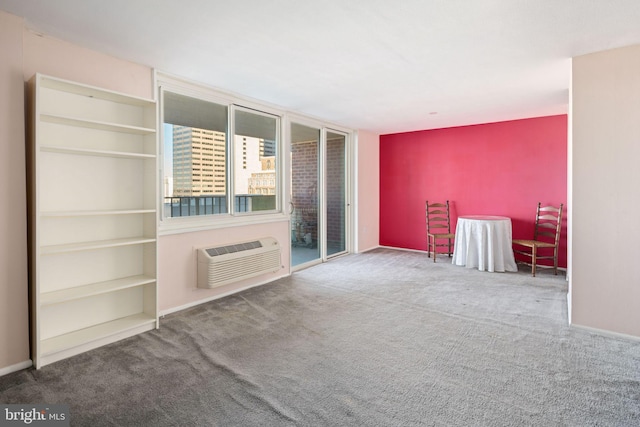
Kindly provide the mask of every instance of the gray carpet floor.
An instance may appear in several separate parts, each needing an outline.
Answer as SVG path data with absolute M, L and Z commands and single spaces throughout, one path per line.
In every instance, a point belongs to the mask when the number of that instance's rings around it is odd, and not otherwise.
M 445 256 L 434 263 L 425 254 L 379 248 L 367 253 L 347 256 L 298 272 L 290 277 L 161 318 L 161 328 L 39 369 L 29 369 L 0 377 L 0 403 L 69 403 L 72 425 L 87 426 L 115 425 L 120 426 L 640 426 L 640 341 L 600 335 L 567 326 L 565 277 L 543 272 L 533 279 L 524 266 L 519 273 L 490 273 L 453 266 Z

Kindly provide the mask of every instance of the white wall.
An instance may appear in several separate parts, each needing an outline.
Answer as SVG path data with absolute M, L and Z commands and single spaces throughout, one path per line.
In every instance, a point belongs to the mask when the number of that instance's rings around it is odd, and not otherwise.
M 357 251 L 362 252 L 379 246 L 379 201 L 380 197 L 379 154 L 379 135 L 363 131 L 358 131 L 357 174 L 356 178 L 357 184 L 357 208 L 358 212 L 357 229 Z
M 236 292 L 242 289 L 290 274 L 290 251 L 289 247 L 290 233 L 288 220 L 273 223 L 224 228 L 206 231 L 161 236 L 159 240 L 159 267 L 158 275 L 159 297 L 159 309 L 162 315 L 225 295 Z M 263 237 L 275 237 L 281 245 L 281 263 L 282 267 L 279 272 L 265 274 L 253 279 L 248 279 L 214 289 L 205 289 L 197 288 L 197 260 L 196 249 L 200 247 L 231 244 L 238 242 L 258 239 Z
M 0 204 L 1 208 L 0 213 L 0 374 L 4 373 L 7 367 L 24 367 L 29 358 L 28 309 L 28 293 L 26 189 L 24 117 L 24 83 L 22 73 L 22 48 L 23 26 L 21 19 L 0 11 Z
M 570 181 L 571 243 L 570 307 L 572 324 L 629 335 L 640 336 L 640 234 L 640 45 L 581 56 L 573 59 L 571 132 L 572 174 Z

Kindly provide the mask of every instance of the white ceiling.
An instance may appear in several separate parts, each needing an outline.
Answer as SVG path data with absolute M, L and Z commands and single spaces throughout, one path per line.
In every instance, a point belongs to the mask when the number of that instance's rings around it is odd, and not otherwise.
M 571 57 L 623 46 L 640 43 L 640 0 L 627 0 L 226 0 L 0 0 L 0 9 L 25 18 L 29 29 L 164 71 L 348 127 L 384 134 L 567 113 Z

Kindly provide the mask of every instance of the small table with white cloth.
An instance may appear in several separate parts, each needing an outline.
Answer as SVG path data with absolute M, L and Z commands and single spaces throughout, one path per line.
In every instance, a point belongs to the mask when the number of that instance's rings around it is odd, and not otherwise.
M 514 272 L 518 271 L 512 247 L 512 226 L 510 218 L 501 216 L 476 215 L 472 216 L 459 216 L 456 228 L 453 258 L 452 262 L 454 265 L 465 266 L 469 268 L 477 268 L 481 271 L 498 272 L 510 271 Z

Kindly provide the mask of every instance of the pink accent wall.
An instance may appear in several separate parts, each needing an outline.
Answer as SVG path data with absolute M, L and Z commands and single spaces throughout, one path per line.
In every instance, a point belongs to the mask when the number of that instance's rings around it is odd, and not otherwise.
M 553 116 L 451 128 L 384 135 L 380 136 L 380 245 L 411 249 L 426 250 L 425 200 L 450 201 L 453 232 L 459 215 L 486 214 L 509 216 L 512 220 L 514 238 L 532 238 L 537 203 L 558 205 L 567 201 L 567 115 Z M 567 267 L 567 249 L 566 214 L 564 214 L 559 260 L 560 267 Z

